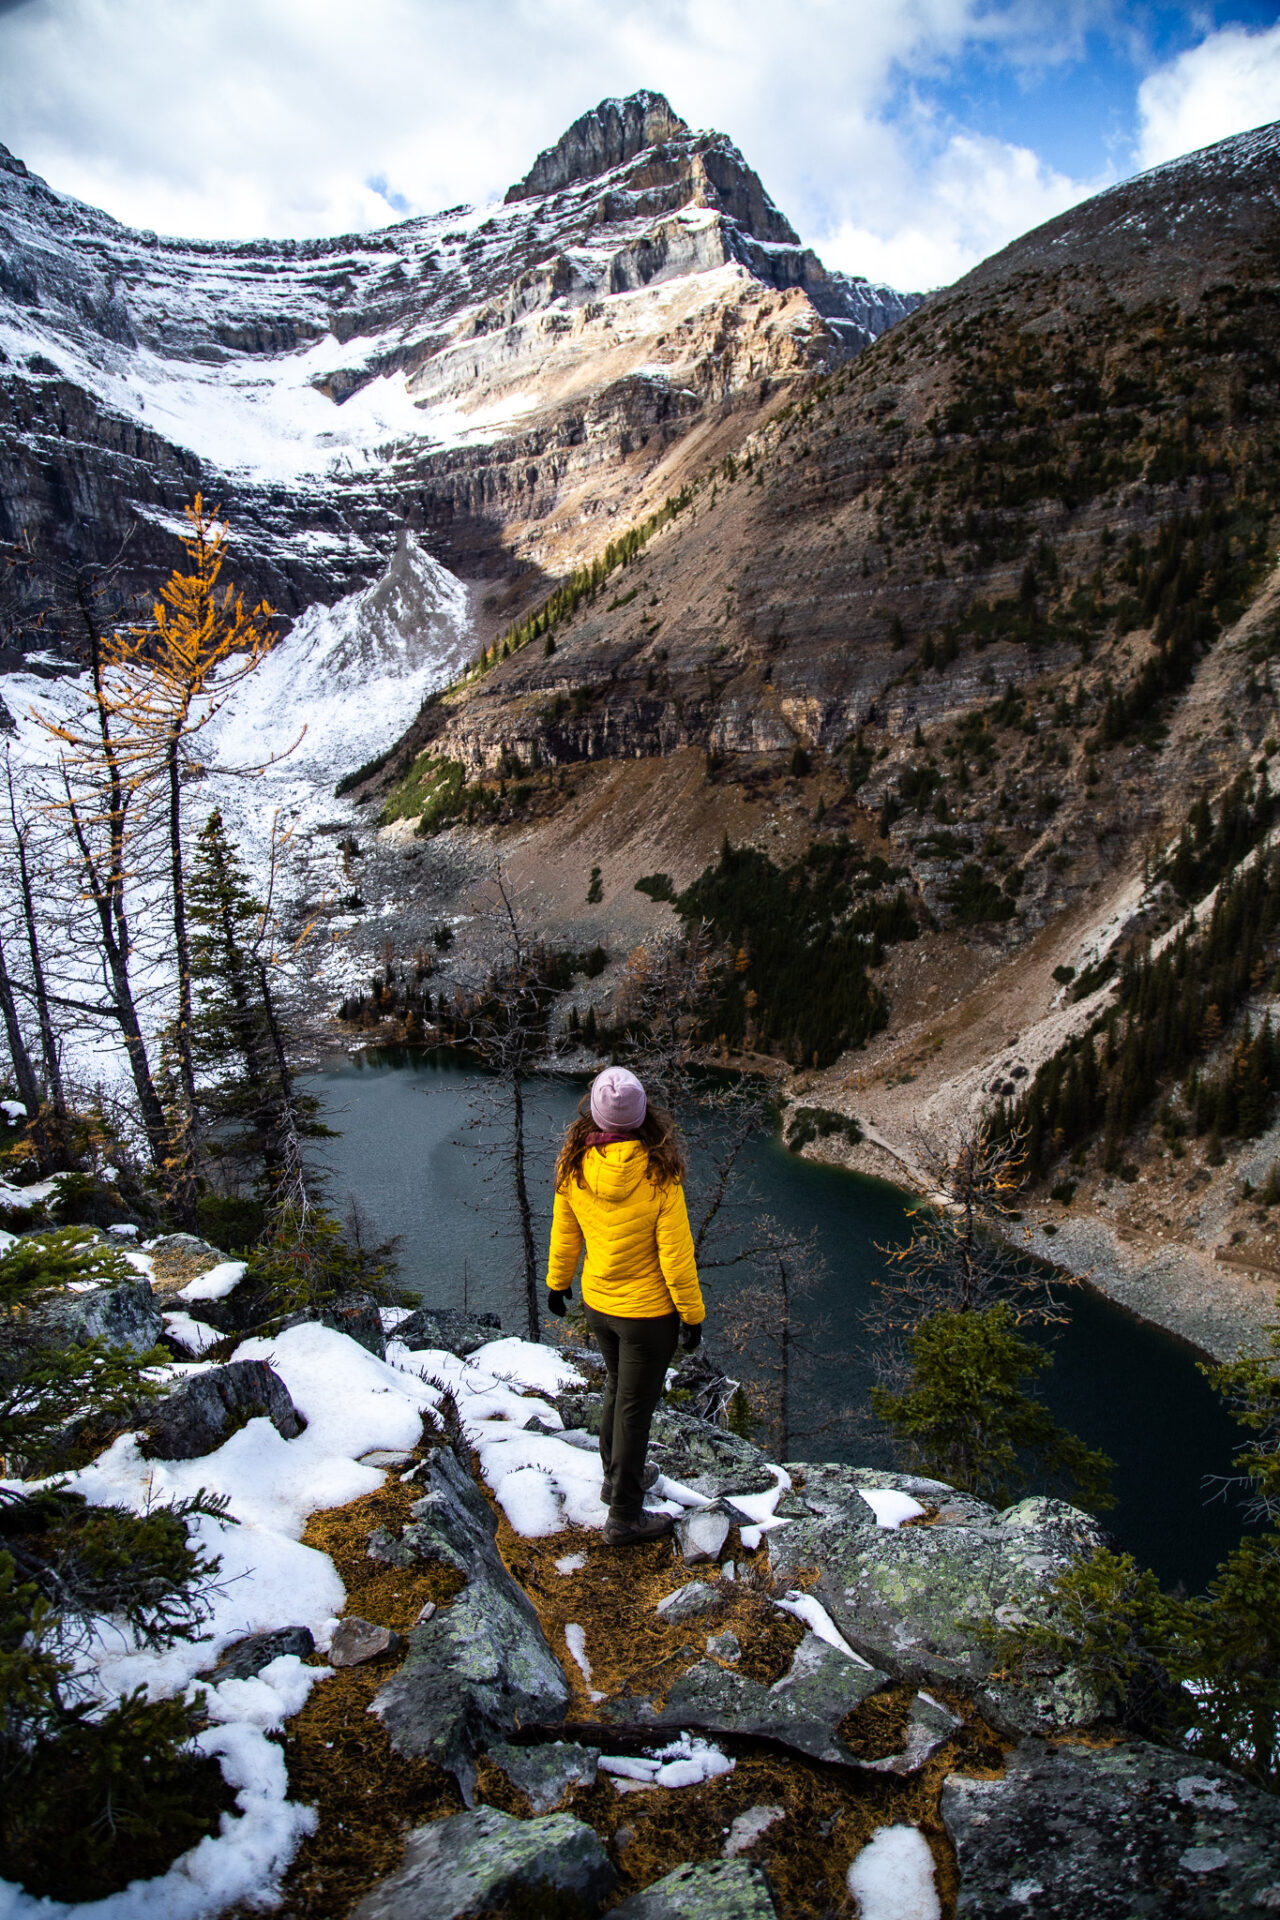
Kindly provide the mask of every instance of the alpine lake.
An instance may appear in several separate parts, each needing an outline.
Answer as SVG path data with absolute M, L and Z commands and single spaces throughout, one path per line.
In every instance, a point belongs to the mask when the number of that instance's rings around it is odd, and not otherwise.
M 316 1149 L 328 1173 L 329 1204 L 340 1214 L 356 1194 L 368 1229 L 379 1241 L 398 1236 L 399 1282 L 433 1305 L 497 1313 L 506 1332 L 524 1332 L 523 1286 L 512 1215 L 510 1173 L 496 1153 L 504 1122 L 492 1082 L 456 1053 L 388 1048 L 341 1057 L 306 1079 L 334 1136 Z M 1232 1453 L 1244 1437 L 1198 1369 L 1196 1351 L 1167 1332 L 1133 1317 L 1084 1284 L 1063 1290 L 1068 1324 L 1035 1330 L 1054 1361 L 1034 1385 L 1058 1421 L 1113 1458 L 1115 1506 L 1102 1517 L 1117 1542 L 1168 1584 L 1199 1592 L 1243 1532 L 1238 1488 L 1230 1485 Z M 872 1301 L 872 1281 L 888 1264 L 880 1249 L 908 1239 L 914 1197 L 887 1183 L 805 1161 L 764 1135 L 746 1149 L 753 1212 L 765 1211 L 790 1231 L 815 1233 L 826 1266 L 818 1289 L 795 1309 L 798 1338 L 812 1350 L 799 1364 L 790 1452 L 795 1458 L 878 1464 L 875 1441 L 823 1428 L 833 1410 L 862 1406 L 874 1377 L 863 1318 Z M 549 1235 L 554 1156 L 587 1082 L 551 1074 L 526 1083 L 526 1152 L 540 1258 Z M 717 1337 L 717 1304 L 734 1285 L 735 1269 L 704 1273 L 708 1353 L 734 1375 L 735 1355 Z M 695 1214 L 699 1156 L 690 1154 L 690 1212 Z

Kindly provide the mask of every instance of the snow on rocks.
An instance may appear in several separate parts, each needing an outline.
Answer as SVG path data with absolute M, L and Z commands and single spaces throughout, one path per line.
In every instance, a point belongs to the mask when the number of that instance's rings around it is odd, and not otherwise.
M 247 1262 L 231 1260 L 220 1262 L 177 1291 L 176 1297 L 188 1302 L 219 1300 L 227 1297 L 241 1281 L 247 1269 Z
M 782 1610 L 786 1611 L 803 1621 L 816 1636 L 857 1663 L 865 1667 L 870 1666 L 852 1648 L 834 1624 L 826 1610 L 813 1595 L 793 1590 L 774 1603 Z
M 924 1506 L 911 1495 L 893 1488 L 881 1487 L 862 1487 L 857 1490 L 861 1499 L 871 1507 L 877 1526 L 886 1530 L 895 1530 L 907 1520 L 921 1516 L 925 1511 Z
M 658 1787 L 673 1790 L 719 1777 L 733 1771 L 735 1762 L 714 1745 L 688 1733 L 682 1733 L 680 1738 L 664 1747 L 650 1749 L 647 1755 L 600 1756 L 598 1769 L 612 1777 L 617 1790 L 625 1792 Z
M 296 1652 L 280 1652 L 255 1672 L 217 1677 L 218 1655 L 251 1637 L 291 1629 L 327 1646 L 344 1603 L 343 1586 L 329 1556 L 299 1542 L 307 1514 L 375 1490 L 384 1477 L 356 1460 L 376 1445 L 412 1446 L 420 1436 L 421 1410 L 435 1398 L 421 1380 L 393 1370 L 331 1329 L 304 1325 L 268 1341 L 245 1341 L 237 1351 L 237 1360 L 268 1360 L 309 1424 L 287 1441 L 265 1417 L 253 1418 L 205 1457 L 191 1461 L 144 1460 L 135 1434 L 124 1435 L 67 1483 L 94 1504 L 119 1503 L 141 1512 L 205 1489 L 229 1496 L 228 1520 L 200 1517 L 191 1526 L 193 1542 L 222 1562 L 204 1597 L 206 1613 L 197 1638 L 158 1648 L 140 1647 L 116 1620 L 99 1621 L 81 1658 L 82 1679 L 104 1702 L 141 1685 L 153 1699 L 204 1688 L 211 1723 L 197 1738 L 200 1752 L 216 1756 L 235 1795 L 238 1812 L 160 1875 L 104 1899 L 71 1908 L 0 1885 L 0 1917 L 10 1920 L 99 1920 L 206 1920 L 241 1902 L 257 1904 L 269 1898 L 302 1838 L 315 1827 L 315 1810 L 290 1803 L 283 1751 L 267 1737 L 297 1712 L 328 1669 L 306 1665 Z M 174 1377 L 201 1378 L 198 1370 L 174 1368 Z
M 924 1835 L 914 1826 L 897 1825 L 879 1827 L 848 1869 L 847 1885 L 859 1906 L 860 1920 L 941 1920 L 941 1906 L 935 1882 L 933 1858 Z

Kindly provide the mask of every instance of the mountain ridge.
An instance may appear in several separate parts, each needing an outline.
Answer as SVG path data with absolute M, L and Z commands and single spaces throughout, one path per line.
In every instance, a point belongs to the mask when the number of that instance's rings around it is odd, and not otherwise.
M 485 209 L 457 208 L 334 240 L 188 242 L 136 231 L 51 189 L 10 154 L 0 166 L 0 533 L 67 560 L 107 558 L 132 525 L 131 564 L 139 583 L 165 565 L 182 503 L 199 487 L 222 500 L 237 522 L 241 575 L 292 617 L 317 599 L 330 603 L 377 577 L 409 523 L 447 566 L 516 595 L 590 544 L 579 491 L 613 468 L 612 514 L 634 511 L 655 468 L 695 430 L 713 435 L 726 412 L 754 413 L 801 371 L 847 358 L 916 301 L 827 271 L 795 237 L 731 141 L 690 132 L 659 96 L 642 95 L 583 117 L 600 131 L 589 175 Z

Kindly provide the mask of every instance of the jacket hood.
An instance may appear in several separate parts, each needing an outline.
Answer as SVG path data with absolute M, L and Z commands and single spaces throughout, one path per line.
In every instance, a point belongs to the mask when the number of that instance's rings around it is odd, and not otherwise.
M 621 1202 L 629 1198 L 647 1175 L 649 1157 L 647 1148 L 637 1141 L 623 1141 L 589 1149 L 583 1161 L 583 1178 L 588 1191 L 604 1202 Z

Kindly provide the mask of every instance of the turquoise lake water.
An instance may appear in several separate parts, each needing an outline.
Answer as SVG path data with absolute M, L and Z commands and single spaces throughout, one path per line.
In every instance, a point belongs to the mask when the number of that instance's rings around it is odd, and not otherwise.
M 433 1304 L 498 1312 L 508 1330 L 523 1330 L 517 1245 L 501 1230 L 504 1171 L 482 1149 L 496 1136 L 483 1078 L 453 1056 L 391 1049 L 343 1060 L 307 1081 L 339 1137 L 323 1144 L 332 1204 L 340 1212 L 353 1191 L 379 1237 L 401 1236 L 401 1280 Z M 1055 1362 L 1037 1387 L 1059 1421 L 1114 1458 L 1117 1504 L 1104 1518 L 1119 1542 L 1168 1582 L 1200 1589 L 1241 1532 L 1235 1499 L 1209 1498 L 1205 1481 L 1226 1478 L 1239 1433 L 1196 1368 L 1196 1355 L 1184 1344 L 1082 1287 L 1070 1290 L 1071 1324 L 1042 1334 Z M 884 1260 L 877 1247 L 905 1238 L 910 1197 L 891 1185 L 800 1160 L 766 1137 L 750 1149 L 752 1183 L 762 1205 L 786 1227 L 802 1232 L 814 1227 L 827 1265 L 823 1285 L 801 1312 L 828 1322 L 804 1385 L 816 1425 L 831 1408 L 862 1406 L 873 1376 L 861 1320 Z M 555 1148 L 583 1088 L 575 1081 L 548 1077 L 528 1087 L 530 1178 L 540 1246 L 547 1244 Z M 795 1457 L 875 1463 L 874 1444 L 819 1434 L 792 1442 Z M 714 1295 L 716 1276 L 708 1275 L 708 1349 L 732 1373 L 733 1354 L 716 1348 Z M 696 1157 L 690 1168 L 691 1190 L 699 1178 Z

